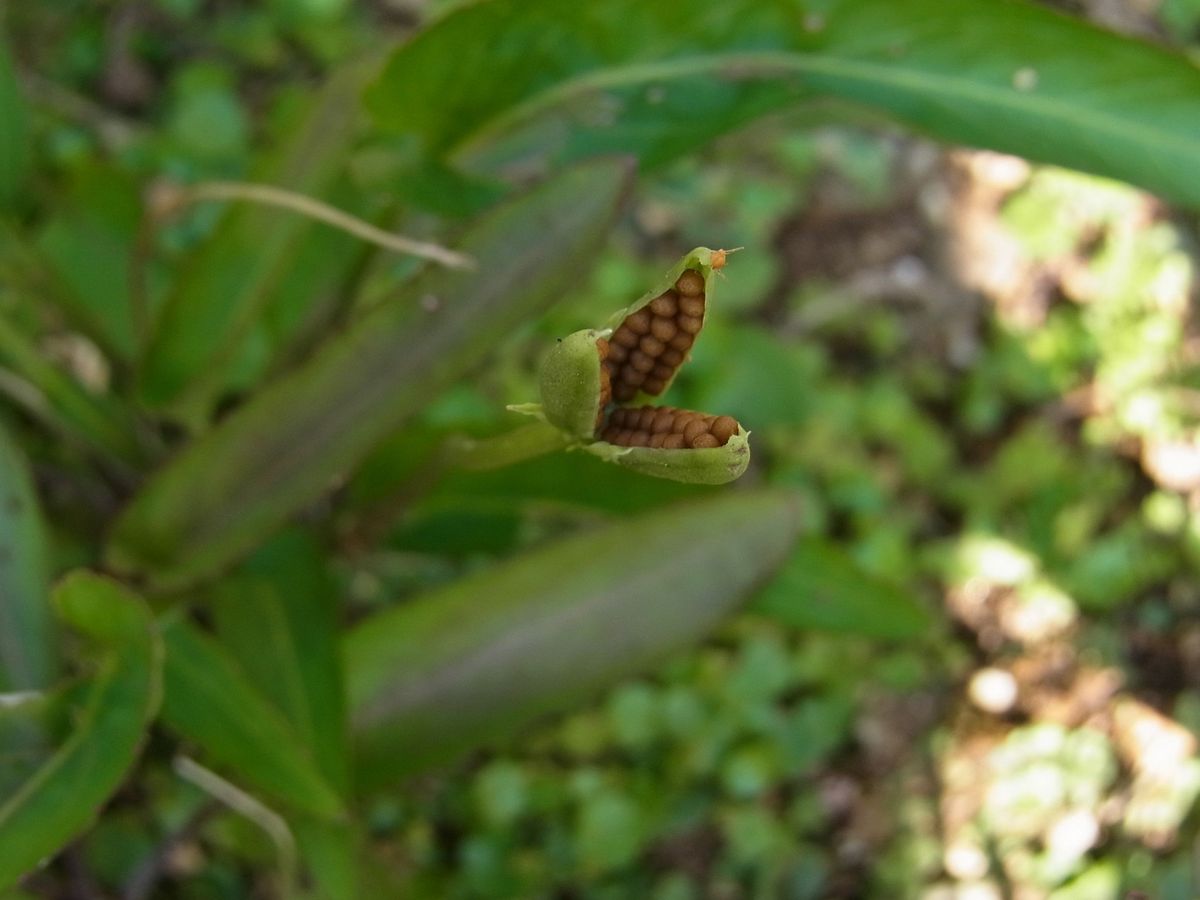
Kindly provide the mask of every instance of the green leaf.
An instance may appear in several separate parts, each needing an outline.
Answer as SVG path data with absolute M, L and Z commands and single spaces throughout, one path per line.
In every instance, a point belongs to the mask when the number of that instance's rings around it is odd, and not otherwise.
M 293 529 L 278 536 L 250 559 L 243 569 L 214 588 L 214 611 L 217 633 L 251 681 L 285 715 L 304 747 L 309 748 L 324 777 L 343 794 L 349 789 L 347 736 L 341 666 L 336 641 L 338 629 L 336 588 L 324 564 L 324 550 L 306 533 Z
M 630 176 L 627 164 L 609 160 L 577 167 L 483 217 L 465 236 L 460 249 L 479 262 L 476 271 L 428 270 L 331 341 L 303 367 L 276 382 L 179 455 L 147 483 L 117 523 L 107 557 L 115 569 L 142 574 L 158 588 L 188 584 L 231 562 L 276 529 L 289 515 L 327 490 L 333 479 L 347 471 L 430 400 L 484 360 L 500 336 L 540 312 L 579 281 L 610 224 Z M 431 297 L 438 308 L 425 311 Z
M 843 551 L 821 538 L 807 538 L 801 541 L 776 579 L 753 601 L 752 610 L 798 628 L 827 630 L 839 633 L 850 633 L 882 638 L 907 638 L 916 636 L 932 626 L 931 616 L 906 591 L 868 575 Z
M 4 31 L 0 27 L 0 122 L 4 123 L 0 133 L 0 209 L 12 208 L 19 195 L 30 168 L 31 156 L 31 145 L 28 107 L 17 76 Z
M 370 618 L 349 634 L 344 647 L 360 787 L 372 787 L 435 764 L 542 714 L 566 709 L 626 675 L 641 670 L 671 650 L 698 639 L 735 608 L 754 585 L 772 574 L 785 558 L 801 524 L 795 497 L 780 492 L 736 493 L 669 509 L 583 533 Z
M 143 365 L 141 395 L 150 406 L 182 408 L 184 418 L 203 417 L 215 394 L 223 388 L 242 341 L 278 291 L 287 284 L 297 253 L 317 226 L 302 216 L 255 204 L 235 203 L 227 210 L 216 231 L 191 258 L 175 282 L 167 299 Z M 343 172 L 348 152 L 357 133 L 358 98 L 367 68 L 360 64 L 346 67 L 328 82 L 294 132 L 275 155 L 265 163 L 255 180 L 316 197 L 324 196 Z
M 161 626 L 167 652 L 164 672 L 165 688 L 162 719 L 176 732 L 200 745 L 214 760 L 227 767 L 247 783 L 297 811 L 328 819 L 340 816 L 345 811 L 337 792 L 322 775 L 301 739 L 282 714 L 261 694 L 223 647 L 178 616 L 171 616 Z
M 90 573 L 77 573 L 66 578 L 55 590 L 55 602 L 64 621 L 97 643 L 101 649 L 85 705 L 77 717 L 74 732 L 58 750 L 0 809 L 0 890 L 10 886 L 87 828 L 106 799 L 114 792 L 137 757 L 145 732 L 158 706 L 160 695 L 161 644 L 154 632 L 148 610 L 138 598 L 116 583 Z
M 622 138 L 626 110 L 637 120 L 639 98 L 725 87 L 725 95 L 704 110 L 713 120 L 734 122 L 737 107 L 771 108 L 787 101 L 783 87 L 854 101 L 944 140 L 995 149 L 1128 180 L 1184 202 L 1200 204 L 1200 183 L 1193 176 L 1200 158 L 1200 69 L 1179 54 L 1113 34 L 1021 0 L 825 0 L 802 5 L 791 0 L 669 0 L 653 3 L 625 0 L 593 5 L 564 0 L 495 0 L 462 7 L 398 49 L 368 95 L 368 106 L 381 124 L 418 137 L 432 156 L 469 155 L 540 114 L 592 103 L 614 135 L 608 146 L 655 154 L 657 145 L 632 131 Z M 686 129 L 696 111 L 684 106 L 671 121 Z
M 140 188 L 129 174 L 97 164 L 89 164 L 75 171 L 54 206 L 54 212 L 34 238 L 38 258 L 33 261 L 41 270 L 36 275 L 51 282 L 45 290 L 77 327 L 95 341 L 113 359 L 129 363 L 135 356 L 136 346 L 131 298 L 130 264 L 141 215 Z
M 290 824 L 295 834 L 301 857 L 314 882 L 315 896 L 328 900 L 356 900 L 360 895 L 360 870 L 362 866 L 363 836 L 359 828 L 351 824 L 331 822 L 305 817 L 293 820 Z
M 53 752 L 50 736 L 60 731 L 59 724 L 63 722 L 70 707 L 65 690 L 26 692 L 16 695 L 9 694 L 0 705 L 0 798 L 16 793 L 22 783 L 28 780 Z
M 28 411 L 56 430 L 76 440 L 85 447 L 99 452 L 110 460 L 134 466 L 142 459 L 143 453 L 136 440 L 134 423 L 131 416 L 110 397 L 91 393 L 46 358 L 37 345 L 5 317 L 0 316 L 0 365 L 9 368 L 35 390 L 26 406 Z
M 49 568 L 45 530 L 29 468 L 18 446 L 0 423 L 0 692 L 44 688 L 53 681 L 58 670 L 57 639 L 49 601 Z

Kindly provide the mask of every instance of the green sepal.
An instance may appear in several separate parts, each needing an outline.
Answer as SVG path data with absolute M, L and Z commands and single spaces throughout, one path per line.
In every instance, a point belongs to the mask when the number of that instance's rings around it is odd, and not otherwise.
M 596 341 L 605 334 L 592 328 L 573 333 L 557 342 L 545 359 L 540 374 L 540 390 L 542 401 L 542 412 L 546 420 L 577 440 L 591 440 L 594 436 L 599 407 L 601 365 Z
M 600 441 L 584 445 L 584 450 L 606 461 L 612 462 L 642 474 L 686 483 L 718 485 L 734 481 L 745 472 L 750 460 L 749 432 L 739 427 L 738 433 L 730 437 L 726 444 L 720 447 L 700 449 L 667 449 L 644 447 L 623 447 Z

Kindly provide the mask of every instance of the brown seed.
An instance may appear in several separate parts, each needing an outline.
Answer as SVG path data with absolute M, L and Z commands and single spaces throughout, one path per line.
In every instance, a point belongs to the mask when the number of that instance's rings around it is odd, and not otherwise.
M 655 433 L 651 435 L 649 445 L 652 448 L 662 448 L 667 435 L 663 433 Z
M 655 408 L 650 406 L 644 406 L 639 411 L 637 419 L 637 427 L 648 432 L 651 431 L 653 421 L 656 414 Z
M 672 432 L 678 433 L 682 434 L 688 425 L 697 418 L 695 413 L 684 411 L 676 415 L 672 425 Z
M 627 365 L 637 371 L 643 373 L 647 373 L 655 366 L 655 361 L 652 357 L 640 350 L 635 350 L 630 355 Z
M 609 353 L 605 363 L 609 365 L 617 366 L 627 358 L 628 354 L 628 348 L 616 342 L 612 342 L 609 346 Z
M 670 341 L 675 335 L 677 331 L 677 327 L 671 319 L 659 317 L 655 317 L 651 324 L 651 329 L 650 333 L 656 338 L 664 343 Z
M 683 352 L 672 347 L 668 347 L 659 357 L 659 363 L 674 368 L 678 366 L 683 362 L 684 356 Z
M 612 368 L 606 364 L 600 369 L 600 379 L 601 389 L 611 384 Z
M 704 280 L 702 276 L 698 271 L 689 269 L 683 272 L 676 281 L 676 288 L 680 294 L 687 296 L 694 296 L 702 294 L 704 290 Z
M 676 321 L 678 326 L 681 331 L 694 335 L 700 331 L 702 326 L 702 319 L 696 316 L 680 315 Z
M 603 361 L 607 359 L 609 352 L 609 342 L 603 338 L 598 338 L 596 342 L 598 352 L 600 360 Z
M 669 433 L 675 416 L 674 411 L 670 408 L 660 408 L 656 412 L 653 418 L 651 426 L 651 431 L 655 433 Z
M 661 361 L 651 370 L 651 376 L 657 379 L 664 381 L 668 380 L 674 375 L 674 366 L 664 365 Z
M 630 446 L 641 447 L 645 447 L 649 445 L 650 435 L 648 432 L 642 430 L 638 430 L 633 432 L 631 437 Z
M 630 349 L 637 346 L 639 339 L 639 334 L 634 332 L 626 323 L 617 329 L 613 337 L 614 342 Z
M 721 447 L 725 445 L 730 438 L 738 432 L 739 428 L 737 421 L 731 417 L 727 416 L 721 416 L 716 418 L 710 427 L 710 432 L 716 439 Z
M 673 292 L 668 291 L 651 301 L 648 307 L 655 315 L 667 318 L 673 317 L 676 313 L 678 306 L 677 296 Z
M 680 351 L 685 352 L 690 349 L 695 339 L 694 335 L 681 331 L 668 343 L 670 347 Z
M 708 433 L 708 427 L 705 421 L 700 418 L 696 418 L 687 424 L 683 432 L 684 437 L 687 442 L 694 446 L 695 439 L 701 435 Z
M 692 448 L 697 449 L 713 448 L 720 446 L 716 437 L 709 433 L 703 433 L 695 437 L 691 442 Z
M 665 382 L 660 379 L 649 376 L 642 386 L 642 390 L 649 394 L 657 396 L 665 389 Z
M 621 377 L 624 382 L 638 388 L 645 380 L 648 374 L 636 369 L 627 367 L 622 373 Z
M 617 383 L 613 389 L 613 396 L 619 402 L 626 402 L 632 399 L 637 393 L 637 386 L 631 384 L 622 380 Z
M 686 297 L 681 300 L 680 307 L 680 311 L 682 314 L 699 317 L 703 316 L 705 305 L 705 297 L 703 295 L 694 297 Z
M 609 419 L 608 430 L 618 428 L 624 423 L 625 409 L 623 408 L 616 408 L 611 413 Z
M 665 344 L 651 334 L 647 334 L 641 338 L 639 345 L 640 349 L 651 357 L 657 357 L 665 348 Z
M 627 317 L 621 328 L 629 328 L 635 333 L 639 335 L 645 334 L 649 331 L 651 319 L 651 314 L 647 309 L 643 308 Z
M 673 433 L 666 435 L 663 444 L 664 449 L 685 449 L 685 440 L 682 434 Z

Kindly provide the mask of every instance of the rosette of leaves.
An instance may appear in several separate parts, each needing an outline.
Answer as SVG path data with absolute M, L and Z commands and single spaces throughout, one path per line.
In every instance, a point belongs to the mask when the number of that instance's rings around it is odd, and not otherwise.
M 661 282 L 629 306 L 616 312 L 604 328 L 580 330 L 558 341 L 545 360 L 540 373 L 541 404 L 514 405 L 513 410 L 538 417 L 558 429 L 571 446 L 644 474 L 688 483 L 723 484 L 743 475 L 750 460 L 749 434 L 733 417 L 655 405 L 651 402 L 666 392 L 688 357 L 702 329 L 712 293 L 714 276 L 725 264 L 729 251 L 699 247 L 686 254 Z

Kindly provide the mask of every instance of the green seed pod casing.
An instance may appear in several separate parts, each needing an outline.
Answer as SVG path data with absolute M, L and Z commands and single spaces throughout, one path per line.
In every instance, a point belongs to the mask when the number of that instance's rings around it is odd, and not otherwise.
M 584 449 L 602 459 L 622 466 L 642 474 L 685 483 L 717 485 L 727 483 L 737 479 L 745 472 L 750 460 L 749 433 L 739 426 L 738 432 L 722 446 L 702 449 L 667 449 L 648 447 L 624 447 L 602 441 L 587 444 Z
M 602 338 L 602 333 L 592 328 L 573 333 L 557 342 L 543 362 L 539 378 L 543 414 L 546 420 L 578 440 L 590 441 L 594 438 L 599 414 L 607 400 L 602 403 L 602 385 L 601 360 L 597 342 Z

